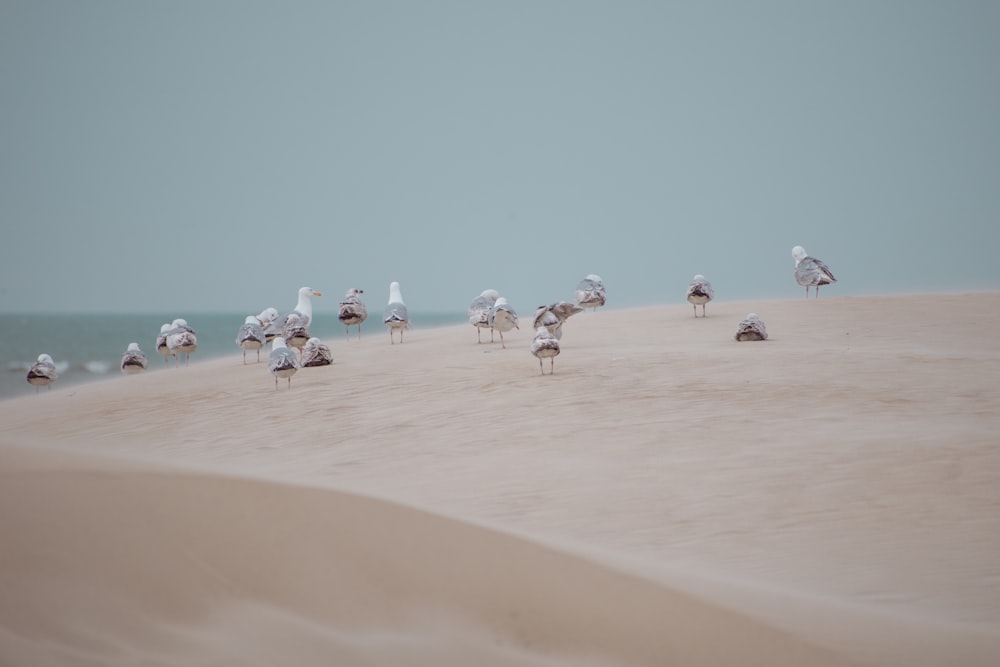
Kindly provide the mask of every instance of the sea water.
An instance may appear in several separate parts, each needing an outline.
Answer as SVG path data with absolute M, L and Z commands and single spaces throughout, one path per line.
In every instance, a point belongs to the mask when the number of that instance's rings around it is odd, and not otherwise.
M 148 358 L 150 372 L 166 367 L 163 357 L 156 351 L 155 343 L 162 324 L 170 322 L 177 317 L 183 317 L 196 332 L 198 345 L 190 360 L 190 364 L 227 355 L 242 356 L 242 351 L 235 343 L 236 334 L 247 314 L 193 314 L 8 314 L 0 316 L 0 399 L 35 393 L 37 389 L 26 381 L 27 368 L 43 353 L 50 354 L 57 366 L 59 377 L 52 387 L 53 391 L 87 381 L 121 375 L 120 360 L 130 342 L 136 342 Z M 466 323 L 466 313 L 429 313 L 411 312 L 411 326 L 421 329 Z M 314 320 L 310 328 L 312 334 L 327 341 L 346 336 L 345 329 L 333 313 L 314 313 Z M 386 335 L 379 314 L 371 315 L 361 328 L 362 336 Z M 256 352 L 248 352 L 248 358 L 256 360 Z M 351 337 L 356 336 L 356 326 L 351 326 Z

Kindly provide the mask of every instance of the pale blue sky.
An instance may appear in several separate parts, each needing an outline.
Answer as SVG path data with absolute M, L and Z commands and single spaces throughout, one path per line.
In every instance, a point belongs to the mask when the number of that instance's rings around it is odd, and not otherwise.
M 215 309 L 244 313 L 291 308 L 301 284 L 325 291 L 316 308 L 331 312 L 347 287 L 364 288 L 369 306 L 385 304 L 390 280 L 398 280 L 410 310 L 461 311 L 483 289 L 496 288 L 523 314 L 542 303 L 571 298 L 575 283 L 589 272 L 603 275 L 612 307 L 681 302 L 690 276 L 702 272 L 715 284 L 718 299 L 800 297 L 789 249 L 798 243 L 828 263 L 840 279 L 825 295 L 1000 288 L 996 251 L 1000 222 L 1000 2 L 899 0 L 535 1 L 179 2 L 0 0 L 0 311 L 81 310 L 187 313 Z

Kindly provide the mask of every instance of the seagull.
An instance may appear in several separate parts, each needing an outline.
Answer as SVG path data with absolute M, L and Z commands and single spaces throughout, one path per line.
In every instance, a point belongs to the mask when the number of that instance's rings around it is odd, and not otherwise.
M 272 322 L 278 318 L 278 311 L 272 307 L 268 307 L 261 311 L 255 318 L 265 333 L 265 342 L 270 342 L 277 333 L 278 332 L 269 333 L 269 327 Z
M 750 313 L 739 324 L 734 338 L 738 341 L 757 341 L 766 340 L 768 336 L 763 320 L 762 322 L 756 313 Z
M 287 346 L 297 349 L 300 353 L 306 343 L 311 336 L 308 329 L 307 319 L 297 312 L 294 311 L 288 314 L 281 329 L 281 335 L 285 340 Z
M 697 317 L 697 305 L 702 305 L 703 318 L 705 315 L 705 304 L 714 298 L 714 291 L 709 281 L 707 281 L 703 275 L 697 274 L 693 278 L 687 289 L 686 296 L 687 301 L 693 305 L 696 319 Z
M 359 296 L 364 292 L 360 289 L 352 288 L 346 291 L 344 299 L 340 302 L 339 307 L 338 318 L 341 323 L 345 325 L 348 341 L 349 339 L 349 327 L 356 324 L 358 328 L 358 338 L 360 341 L 360 333 L 361 325 L 366 319 L 368 314 L 366 306 Z
M 171 327 L 166 333 L 166 343 L 169 350 L 176 358 L 178 353 L 185 353 L 185 365 L 188 365 L 190 354 L 196 350 L 197 346 L 197 338 L 194 330 L 190 327 L 185 319 L 179 318 L 173 321 Z
M 163 357 L 165 364 L 169 363 L 169 357 L 173 356 L 176 361 L 176 355 L 171 352 L 167 344 L 166 333 L 172 329 L 172 325 L 169 323 L 165 323 L 161 325 L 160 332 L 156 339 L 156 349 Z
M 489 312 L 488 319 L 488 325 L 491 329 L 499 330 L 502 346 L 505 350 L 505 345 L 503 337 L 503 333 L 512 329 L 519 329 L 518 322 L 518 318 L 515 311 L 509 304 L 505 297 L 498 297 L 494 305 Z
M 393 334 L 394 329 L 400 329 L 400 342 L 403 343 L 403 330 L 409 326 L 409 320 L 407 307 L 403 301 L 400 290 L 400 286 L 398 282 L 392 281 L 389 287 L 389 299 L 383 314 L 383 320 L 389 329 L 391 343 L 394 343 Z
M 275 377 L 275 389 L 278 390 L 278 378 L 287 378 L 289 389 L 292 375 L 296 373 L 300 366 L 297 353 L 287 347 L 283 338 L 279 335 L 272 340 L 272 349 L 269 356 L 269 370 Z
M 560 353 L 560 344 L 557 338 L 544 326 L 538 326 L 536 332 L 536 334 L 531 345 L 531 353 L 538 358 L 540 367 L 541 374 L 544 375 L 544 369 L 542 363 L 543 358 L 550 358 L 550 374 L 554 373 L 554 357 Z
M 301 354 L 301 367 L 312 367 L 330 365 L 333 363 L 333 356 L 329 347 L 321 342 L 318 337 L 312 337 L 307 340 Z
M 564 301 L 560 301 L 547 306 L 543 305 L 536 309 L 533 326 L 536 330 L 540 326 L 544 326 L 554 335 L 557 340 L 561 340 L 562 334 L 562 327 L 564 323 L 569 317 L 578 313 L 583 312 L 583 308 L 569 302 Z
M 491 342 L 493 342 L 493 329 L 489 324 L 489 314 L 495 303 L 499 297 L 499 293 L 493 289 L 486 289 L 477 296 L 471 303 L 468 310 L 468 320 L 477 330 L 477 342 L 481 344 L 481 330 L 484 328 L 490 328 L 491 332 Z
M 260 351 L 266 344 L 266 335 L 262 326 L 261 327 L 259 316 L 251 316 L 246 316 L 244 324 L 240 326 L 235 341 L 238 346 L 243 350 L 243 363 L 246 364 L 246 351 L 251 350 L 257 350 L 257 361 L 259 364 L 260 358 Z
M 818 299 L 818 291 L 820 286 L 835 283 L 836 279 L 827 265 L 820 260 L 809 256 L 801 245 L 792 248 L 792 254 L 796 264 L 794 273 L 796 281 L 806 288 L 806 295 L 808 299 L 810 286 L 815 286 L 815 295 Z
M 265 329 L 265 334 L 270 338 L 281 336 L 286 339 L 286 344 L 301 349 L 308 338 L 308 328 L 311 322 L 313 311 L 311 297 L 316 296 L 322 296 L 321 292 L 305 286 L 299 289 L 296 305 L 292 311 L 285 315 L 273 319 Z
M 51 356 L 43 353 L 38 356 L 37 361 L 32 364 L 28 369 L 26 378 L 27 382 L 35 387 L 37 392 L 41 386 L 46 386 L 49 391 L 51 388 L 51 384 L 58 378 L 58 371 Z
M 584 308 L 592 308 L 596 311 L 597 308 L 606 304 L 606 292 L 601 277 L 595 274 L 590 274 L 577 284 L 575 293 L 577 304 Z
M 131 375 L 140 373 L 146 369 L 148 364 L 147 357 L 141 350 L 137 342 L 131 342 L 128 346 L 126 351 L 121 358 L 120 366 L 122 374 Z

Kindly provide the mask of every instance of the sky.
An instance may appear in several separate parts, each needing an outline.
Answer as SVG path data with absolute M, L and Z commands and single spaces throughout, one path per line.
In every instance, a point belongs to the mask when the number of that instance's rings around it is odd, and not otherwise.
M 300 285 L 323 291 L 313 308 L 333 313 L 347 288 L 362 288 L 370 308 L 385 305 L 390 281 L 398 281 L 410 311 L 462 312 L 483 289 L 496 289 L 525 315 L 540 304 L 572 299 L 575 283 L 591 272 L 604 278 L 610 308 L 682 303 L 687 282 L 698 272 L 714 283 L 717 301 L 803 297 L 792 276 L 794 244 L 826 262 L 840 280 L 824 296 L 1000 289 L 1000 3 L 987 0 L 651 0 L 374 0 L 343 2 L 0 0 L 0 312 L 255 313 L 268 306 L 291 310 Z

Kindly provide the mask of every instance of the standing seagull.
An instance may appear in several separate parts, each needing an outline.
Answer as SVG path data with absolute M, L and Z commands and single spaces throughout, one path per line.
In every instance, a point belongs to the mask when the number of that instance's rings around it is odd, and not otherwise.
M 147 357 L 141 350 L 137 342 L 131 342 L 128 346 L 126 351 L 121 358 L 120 367 L 123 374 L 130 375 L 140 373 L 146 369 L 148 364 Z
M 765 326 L 756 313 L 749 313 L 746 318 L 739 323 L 734 338 L 738 341 L 759 341 L 766 340 L 768 336 Z
M 714 298 L 714 291 L 709 281 L 707 281 L 703 275 L 697 274 L 693 278 L 687 289 L 686 296 L 687 301 L 693 305 L 695 316 L 697 319 L 697 305 L 702 305 L 702 316 L 705 317 L 705 304 Z
M 836 279 L 827 265 L 820 260 L 809 256 L 801 245 L 792 248 L 792 254 L 796 264 L 794 273 L 796 281 L 806 288 L 806 295 L 808 299 L 810 286 L 815 286 L 815 295 L 818 299 L 819 286 L 835 283 Z
M 360 333 L 361 325 L 366 319 L 368 314 L 366 306 L 359 296 L 364 293 L 362 289 L 350 288 L 346 293 L 344 298 L 339 305 L 338 320 L 345 325 L 348 341 L 349 339 L 349 326 L 357 324 L 358 338 L 360 341 Z
M 32 364 L 28 369 L 26 378 L 27 382 L 35 387 L 37 393 L 40 386 L 46 386 L 49 391 L 51 388 L 51 384 L 57 379 L 58 375 L 57 369 L 51 356 L 43 353 L 38 356 L 37 361 Z
M 533 326 L 536 330 L 540 326 L 544 326 L 554 335 L 557 340 L 561 340 L 563 324 L 569 317 L 578 313 L 583 312 L 583 308 L 569 302 L 562 301 L 546 306 L 539 306 L 536 310 Z
M 468 311 L 468 320 L 477 330 L 477 342 L 481 344 L 481 332 L 482 328 L 490 328 L 491 332 L 491 342 L 493 342 L 493 329 L 489 324 L 489 315 L 491 310 L 499 297 L 499 293 L 496 290 L 490 289 L 485 290 L 471 302 Z
M 265 335 L 272 339 L 278 336 L 285 338 L 287 344 L 301 349 L 308 338 L 308 328 L 311 323 L 313 311 L 311 297 L 316 296 L 322 296 L 322 293 L 309 287 L 304 286 L 299 289 L 297 295 L 297 303 L 293 310 L 287 314 L 276 318 L 269 323 L 265 329 Z
M 259 364 L 260 358 L 260 351 L 266 344 L 266 336 L 260 322 L 259 316 L 251 316 L 246 316 L 244 324 L 240 326 L 235 341 L 238 346 L 243 350 L 243 363 L 246 364 L 246 350 L 257 350 L 257 361 Z
M 595 274 L 590 274 L 577 284 L 575 293 L 577 304 L 583 308 L 592 308 L 596 311 L 597 308 L 606 304 L 606 291 L 602 281 L 601 277 Z
M 276 333 L 269 333 L 269 328 L 271 324 L 278 316 L 278 311 L 272 307 L 268 307 L 263 310 L 255 318 L 258 323 L 264 331 L 265 335 L 265 343 L 270 342 Z
M 558 340 L 545 326 L 539 326 L 536 331 L 531 347 L 532 354 L 538 358 L 540 367 L 541 374 L 544 375 L 544 369 L 542 363 L 543 358 L 550 358 L 550 374 L 554 373 L 554 357 L 560 353 L 560 344 Z
M 165 323 L 161 325 L 160 332 L 157 337 L 155 346 L 157 351 L 163 356 L 165 364 L 169 363 L 169 357 L 173 355 L 176 361 L 176 355 L 171 352 L 167 344 L 167 340 L 166 333 L 172 329 L 172 325 L 169 323 Z
M 287 378 L 289 389 L 292 375 L 296 373 L 300 366 L 297 353 L 287 347 L 283 338 L 279 335 L 272 340 L 272 349 L 269 356 L 269 370 L 275 377 L 275 389 L 278 390 L 278 378 Z
M 185 354 L 185 365 L 188 365 L 190 354 L 197 349 L 197 338 L 195 332 L 188 324 L 186 320 L 179 318 L 174 320 L 171 326 L 172 328 L 166 332 L 166 342 L 170 352 L 176 358 L 179 353 Z
M 301 354 L 301 363 L 302 367 L 313 367 L 329 365 L 333 364 L 333 357 L 332 352 L 328 346 L 322 343 L 318 337 L 310 337 L 306 343 Z
M 519 329 L 518 323 L 519 323 L 516 313 L 510 305 L 505 297 L 498 297 L 494 305 L 489 312 L 488 319 L 488 325 L 491 329 L 499 330 L 502 346 L 505 349 L 503 333 L 512 329 Z
M 389 298 L 383 314 L 383 320 L 389 329 L 391 344 L 394 343 L 393 332 L 396 328 L 400 330 L 400 342 L 402 345 L 403 339 L 403 330 L 409 326 L 408 310 L 401 296 L 400 286 L 398 282 L 392 281 L 389 287 Z

